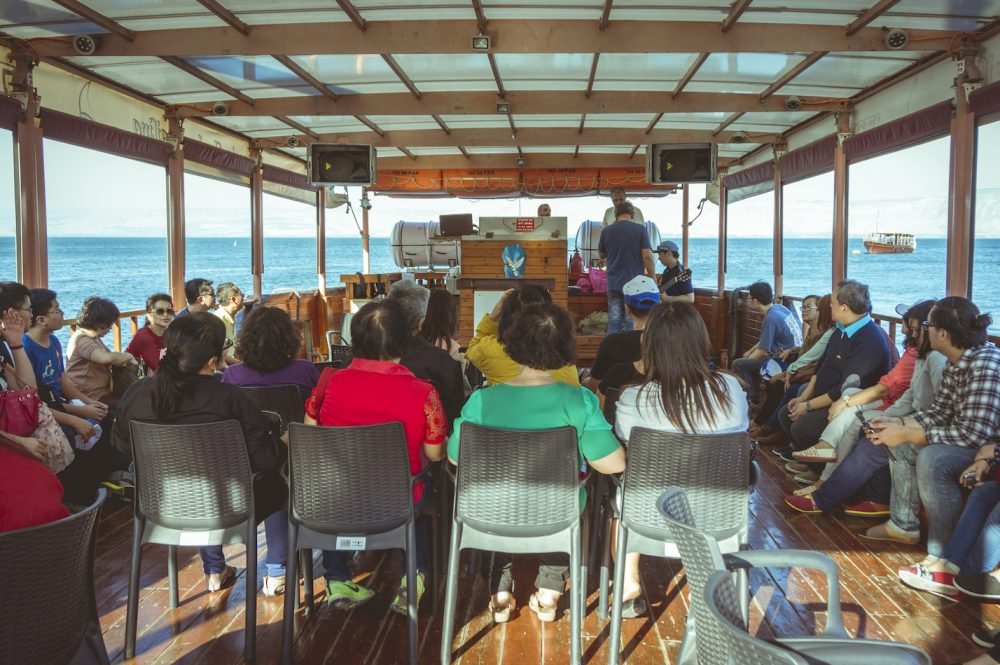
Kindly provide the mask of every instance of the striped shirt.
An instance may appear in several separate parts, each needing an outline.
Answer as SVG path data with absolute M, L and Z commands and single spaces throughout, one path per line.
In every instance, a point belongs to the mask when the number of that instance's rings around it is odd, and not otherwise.
M 956 364 L 949 364 L 944 372 L 940 387 L 930 408 L 915 413 L 914 417 L 923 428 L 928 444 L 944 444 L 978 449 L 985 445 L 1000 443 L 1000 351 L 990 343 L 966 349 Z

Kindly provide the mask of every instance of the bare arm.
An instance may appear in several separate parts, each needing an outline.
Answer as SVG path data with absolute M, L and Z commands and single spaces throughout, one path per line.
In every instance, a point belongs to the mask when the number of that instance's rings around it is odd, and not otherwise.
M 445 456 L 445 446 L 440 443 L 438 444 L 432 444 L 424 442 L 423 449 L 426 456 L 431 462 L 442 460 Z
M 135 358 L 130 353 L 106 351 L 99 348 L 92 351 L 89 360 L 97 364 L 104 365 L 114 365 L 123 366 L 128 364 L 137 362 Z
M 655 280 L 656 276 L 651 249 L 646 248 L 642 250 L 642 258 L 645 269 L 645 275 Z
M 619 447 L 613 452 L 599 459 L 589 461 L 590 466 L 599 473 L 606 474 L 621 473 L 625 468 L 625 453 L 623 448 Z
M 2 323 L 2 336 L 10 348 L 15 367 L 12 372 L 24 385 L 31 387 L 38 387 L 31 362 L 23 348 L 24 324 L 23 319 L 13 307 L 3 312 Z

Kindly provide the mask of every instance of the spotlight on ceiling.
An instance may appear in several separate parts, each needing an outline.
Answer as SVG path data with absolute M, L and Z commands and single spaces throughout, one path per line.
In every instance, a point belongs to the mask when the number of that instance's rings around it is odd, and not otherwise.
M 525 157 L 521 157 L 517 158 L 516 163 L 517 167 L 522 168 L 526 165 L 527 161 Z
M 488 51 L 491 46 L 491 38 L 487 35 L 479 34 L 472 37 L 471 45 L 473 50 Z
M 496 112 L 502 114 L 510 114 L 510 106 L 509 102 L 498 102 L 496 105 Z
M 784 106 L 787 111 L 797 111 L 801 109 L 802 105 L 801 99 L 796 96 L 790 96 L 785 99 Z
M 884 35 L 884 42 L 887 48 L 894 50 L 899 50 L 905 48 L 909 42 L 909 37 L 907 32 L 901 29 L 895 28 L 887 31 Z
M 100 39 L 96 37 L 84 34 L 75 36 L 72 41 L 72 46 L 74 50 L 78 55 L 85 56 L 94 55 L 100 44 Z

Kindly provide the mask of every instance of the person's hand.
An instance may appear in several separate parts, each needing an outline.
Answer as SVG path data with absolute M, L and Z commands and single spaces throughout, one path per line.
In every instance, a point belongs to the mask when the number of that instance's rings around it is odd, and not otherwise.
M 892 422 L 885 418 L 876 418 L 869 422 L 872 431 L 868 433 L 868 438 L 874 445 L 886 445 L 892 447 L 906 443 L 906 428 Z
M 775 384 L 779 382 L 779 381 L 784 382 L 787 380 L 787 372 L 781 372 L 770 377 L 769 382 L 771 384 Z
M 77 408 L 80 416 L 87 419 L 99 420 L 103 420 L 108 413 L 108 409 L 107 405 L 97 401 L 88 403 L 84 406 Z
M 794 421 L 806 414 L 808 411 L 808 400 L 802 400 L 797 398 L 789 402 L 788 408 L 790 420 Z
M 23 336 L 25 332 L 24 321 L 16 308 L 12 307 L 3 312 L 2 325 L 2 334 L 3 338 L 9 345 L 14 346 L 22 344 Z
M 788 361 L 795 349 L 789 349 L 782 352 L 779 357 L 784 362 L 788 362 Z
M 118 359 L 118 365 L 122 366 L 133 365 L 131 364 L 138 365 L 138 360 L 131 353 L 125 352 L 121 352 Z
M 974 462 L 961 473 L 959 477 L 959 483 L 966 487 L 971 488 L 984 482 L 986 474 L 988 473 L 990 465 L 988 460 L 977 458 Z M 968 478 L 971 474 L 972 478 Z
M 44 453 L 45 447 L 37 438 L 31 437 L 18 437 L 15 445 L 28 455 L 41 462 L 45 463 L 45 457 Z
M 831 421 L 839 415 L 847 406 L 847 405 L 843 399 L 839 399 L 834 401 L 829 408 L 828 413 L 828 421 Z
M 70 424 L 71 427 L 85 442 L 96 434 L 93 424 L 89 421 L 83 418 L 78 417 L 74 417 Z
M 494 321 L 498 321 L 499 319 L 502 308 L 505 301 L 514 290 L 515 289 L 508 289 L 503 293 L 494 306 L 488 317 Z

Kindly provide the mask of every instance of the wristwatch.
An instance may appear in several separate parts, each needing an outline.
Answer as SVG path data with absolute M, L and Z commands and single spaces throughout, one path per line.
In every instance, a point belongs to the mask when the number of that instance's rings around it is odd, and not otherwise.
M 848 407 L 850 406 L 849 399 L 850 401 L 850 396 L 845 395 L 841 398 L 847 408 Z

